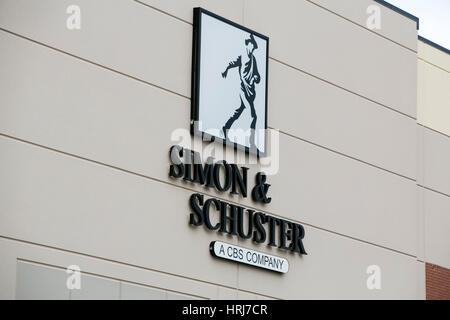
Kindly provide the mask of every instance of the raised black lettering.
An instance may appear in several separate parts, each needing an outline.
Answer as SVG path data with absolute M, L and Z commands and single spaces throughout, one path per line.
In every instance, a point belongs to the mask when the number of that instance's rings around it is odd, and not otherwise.
M 266 231 L 263 225 L 263 223 L 265 223 L 266 216 L 262 213 L 261 212 L 257 212 L 253 215 L 254 221 L 254 225 L 256 229 L 253 233 L 253 241 L 257 242 L 258 243 L 263 243 L 266 239 Z
M 247 197 L 247 172 L 249 169 L 245 167 L 241 167 L 242 171 L 242 176 L 239 169 L 237 165 L 235 164 L 231 164 L 233 177 L 232 180 L 232 194 L 238 194 L 237 190 L 237 186 L 239 186 L 240 191 L 243 197 Z
M 219 230 L 221 232 L 226 232 L 233 235 L 237 235 L 236 228 L 236 212 L 237 206 L 236 206 L 232 204 L 227 204 L 226 202 L 220 201 L 221 205 L 221 226 Z M 227 229 L 227 225 L 229 221 L 229 232 Z M 227 215 L 227 211 L 231 211 L 229 215 Z M 227 207 L 231 208 L 229 209 L 231 210 L 227 210 Z
M 181 178 L 184 174 L 184 167 L 180 158 L 181 157 L 183 157 L 183 148 L 177 145 L 175 145 L 170 148 L 169 155 L 170 159 L 172 163 L 170 166 L 169 176 L 176 178 Z
M 203 195 L 199 194 L 192 194 L 190 198 L 190 205 L 192 209 L 195 212 L 190 214 L 190 221 L 189 223 L 196 226 L 199 226 L 203 224 L 204 220 L 202 209 L 199 207 L 203 205 L 203 199 L 204 199 Z
M 217 162 L 214 166 L 214 183 L 217 189 L 217 190 L 222 191 L 220 192 L 226 191 L 231 187 L 232 179 L 232 171 L 231 167 L 225 160 Z M 220 169 L 222 166 L 225 170 L 225 182 L 224 186 L 221 185 L 220 178 Z
M 289 248 L 291 251 L 300 253 L 301 254 L 307 255 L 307 253 L 304 248 L 303 241 L 302 241 L 305 235 L 305 231 L 303 226 L 299 224 L 294 224 L 292 234 L 293 232 L 292 241 L 292 242 Z
M 199 152 L 195 152 L 194 157 L 194 177 L 193 181 L 202 185 L 204 185 L 207 187 L 214 187 L 213 178 L 213 171 L 214 165 L 213 167 L 214 158 L 212 157 L 208 157 L 208 158 L 205 165 L 202 165 Z
M 195 152 L 191 150 L 187 149 L 185 149 L 186 153 L 184 154 L 186 155 L 185 158 L 184 170 L 185 170 L 184 178 L 182 178 L 186 181 L 193 182 L 195 181 L 192 179 L 192 168 L 193 160 L 195 156 Z
M 276 246 L 275 239 L 275 233 L 276 225 L 279 225 L 280 221 L 280 219 L 270 216 L 267 215 L 267 220 L 269 224 L 269 243 L 268 245 L 272 246 Z
M 286 246 L 286 239 L 292 239 L 291 233 L 292 233 L 293 224 L 292 223 L 282 219 L 280 219 L 280 223 L 279 234 L 280 238 L 279 247 L 281 249 L 289 250 L 291 249 Z M 290 230 L 286 230 L 286 226 L 290 227 L 292 229 Z
M 220 207 L 221 205 L 219 200 L 212 198 L 212 199 L 207 199 L 203 207 L 203 214 L 205 222 L 206 227 L 211 230 L 216 230 L 220 227 L 220 223 L 217 223 L 214 227 L 211 223 L 210 216 L 210 209 L 211 203 L 215 203 L 214 204 L 217 210 L 220 210 Z
M 253 216 L 254 210 L 249 210 L 251 209 L 244 210 L 244 208 L 240 207 L 238 207 L 238 232 L 239 236 L 245 239 L 248 239 L 252 237 L 253 229 Z M 248 226 L 247 233 L 244 233 L 244 212 L 247 211 L 248 213 Z

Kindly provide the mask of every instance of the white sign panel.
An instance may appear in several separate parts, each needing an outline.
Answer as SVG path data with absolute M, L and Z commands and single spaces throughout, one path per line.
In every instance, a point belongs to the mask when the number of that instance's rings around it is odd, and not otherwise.
M 210 243 L 210 251 L 213 256 L 246 264 L 282 273 L 287 273 L 289 269 L 289 264 L 288 260 L 280 257 L 275 256 L 249 249 L 218 241 L 215 241 Z
M 251 152 L 263 155 L 266 153 L 267 104 L 268 38 L 258 33 L 220 17 L 203 9 L 197 8 L 194 17 L 194 75 L 192 107 L 192 129 L 195 134 L 227 142 Z

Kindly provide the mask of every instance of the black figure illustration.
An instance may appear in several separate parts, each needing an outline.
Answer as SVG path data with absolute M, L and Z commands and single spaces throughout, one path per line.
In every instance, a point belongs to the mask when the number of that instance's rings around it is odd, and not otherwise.
M 233 68 L 238 67 L 241 84 L 240 97 L 241 105 L 236 109 L 234 113 L 225 124 L 222 129 L 224 134 L 225 139 L 227 139 L 228 130 L 230 129 L 232 125 L 240 116 L 245 108 L 249 107 L 251 112 L 252 122 L 250 127 L 251 129 L 250 144 L 251 148 L 256 148 L 255 143 L 255 130 L 257 117 L 254 105 L 254 101 L 256 96 L 255 87 L 255 82 L 257 85 L 260 81 L 260 77 L 257 66 L 257 62 L 253 54 L 254 50 L 258 48 L 257 42 L 251 33 L 249 38 L 245 40 L 245 54 L 238 56 L 236 60 L 230 62 L 226 69 L 222 74 L 223 79 L 227 77 L 228 70 Z

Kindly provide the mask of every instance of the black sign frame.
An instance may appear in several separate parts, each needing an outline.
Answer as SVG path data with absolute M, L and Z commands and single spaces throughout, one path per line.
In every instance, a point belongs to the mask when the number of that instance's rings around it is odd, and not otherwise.
M 202 139 L 210 141 L 221 141 L 225 145 L 233 146 L 235 150 L 243 150 L 247 153 L 256 155 L 258 157 L 267 155 L 267 140 L 268 96 L 269 62 L 269 38 L 266 36 L 211 12 L 200 7 L 194 8 L 193 31 L 192 62 L 191 85 L 191 114 L 190 129 L 191 135 L 200 136 Z M 228 139 L 222 139 L 202 131 L 198 128 L 199 114 L 200 79 L 201 53 L 201 36 L 202 14 L 206 14 L 227 24 L 261 38 L 266 41 L 266 63 L 265 100 L 264 147 L 264 153 L 258 149 L 254 150 L 253 148 L 233 142 Z

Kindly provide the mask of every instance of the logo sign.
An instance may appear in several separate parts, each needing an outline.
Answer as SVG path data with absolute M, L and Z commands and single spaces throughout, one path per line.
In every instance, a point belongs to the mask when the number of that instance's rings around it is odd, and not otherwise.
M 201 136 L 205 139 L 221 141 L 257 155 L 266 155 L 267 103 L 267 84 L 269 39 L 265 36 L 216 15 L 201 8 L 194 8 L 193 72 L 191 118 L 191 133 Z
M 210 251 L 213 256 L 242 263 L 249 265 L 266 269 L 277 272 L 283 273 L 287 273 L 289 269 L 289 264 L 288 260 L 280 257 L 278 257 L 261 252 L 217 241 L 213 241 L 210 245 Z
M 199 193 L 193 193 L 190 197 L 189 202 L 191 210 L 189 217 L 189 224 L 196 227 L 204 226 L 207 230 L 238 236 L 243 239 L 250 239 L 259 244 L 266 242 L 270 246 L 307 256 L 303 241 L 306 232 L 301 224 L 272 216 L 268 214 L 215 198 L 208 198 Z M 209 158 L 205 164 L 202 163 L 200 153 L 175 145 L 170 148 L 169 154 L 172 163 L 169 168 L 169 177 L 201 185 L 207 188 L 213 188 L 220 192 L 229 192 L 234 195 L 241 194 L 245 199 L 249 193 L 248 189 L 247 172 L 249 168 L 243 167 L 239 168 L 236 164 L 230 164 L 225 161 L 219 161 L 215 162 L 213 158 Z M 258 172 L 255 177 L 255 184 L 251 191 L 253 201 L 265 204 L 269 203 L 273 200 L 268 194 L 270 186 L 264 173 Z

